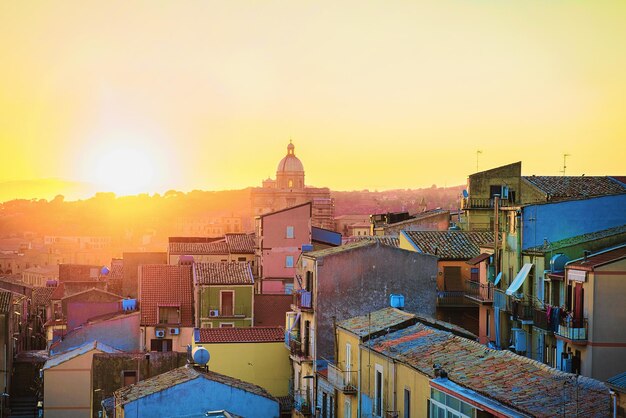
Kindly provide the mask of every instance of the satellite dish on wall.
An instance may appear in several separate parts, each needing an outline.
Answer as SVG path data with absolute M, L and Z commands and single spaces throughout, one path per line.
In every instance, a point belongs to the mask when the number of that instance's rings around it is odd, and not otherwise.
M 192 354 L 192 356 L 194 363 L 204 366 L 205 365 L 209 362 L 210 358 L 210 354 L 209 354 L 208 350 L 203 347 L 200 346 L 193 349 Z
M 100 273 L 104 276 L 108 275 L 110 271 L 108 267 L 107 266 L 103 266 L 101 269 Z
M 464 198 L 468 198 L 469 195 L 468 194 L 467 190 L 464 189 L 462 192 L 462 194 Z

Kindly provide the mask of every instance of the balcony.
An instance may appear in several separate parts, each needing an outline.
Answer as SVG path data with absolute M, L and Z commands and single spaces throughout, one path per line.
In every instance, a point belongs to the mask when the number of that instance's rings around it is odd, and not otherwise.
M 588 327 L 587 318 L 578 319 L 573 319 L 568 317 L 560 323 L 556 335 L 563 338 L 569 340 L 573 344 L 586 345 L 587 341 L 587 331 Z
M 312 292 L 303 290 L 299 290 L 295 295 L 296 307 L 301 310 L 313 310 L 313 303 Z
M 293 393 L 293 408 L 298 416 L 312 416 L 312 409 L 308 391 L 304 390 L 298 390 Z
M 533 311 L 533 325 L 538 328 L 542 329 L 546 331 L 553 331 L 553 329 L 550 325 L 548 321 L 547 312 L 544 310 L 535 308 Z
M 289 340 L 289 345 L 290 355 L 294 360 L 299 361 L 306 361 L 311 360 L 310 353 L 311 353 L 310 344 L 306 341 L 302 343 L 299 339 L 291 338 Z
M 480 304 L 492 304 L 493 302 L 494 286 L 490 283 L 482 284 L 478 282 L 470 280 L 466 280 L 466 289 L 465 297 L 469 299 L 474 302 L 478 302 Z
M 331 363 L 328 363 L 328 380 L 337 390 L 341 391 L 345 394 L 354 394 L 357 392 L 358 372 L 356 371 L 351 371 L 343 370 L 337 366 Z
M 481 198 L 469 197 L 461 200 L 461 209 L 494 209 L 494 198 Z M 499 207 L 505 207 L 514 206 L 516 202 L 512 202 L 507 199 L 499 199 Z
M 445 291 L 437 290 L 437 307 L 460 307 L 469 306 L 473 305 L 465 298 L 466 290 L 452 291 Z
M 526 300 L 520 300 L 509 298 L 510 311 L 512 315 L 513 319 L 521 321 L 524 324 L 532 324 L 534 317 L 534 309 L 532 303 Z

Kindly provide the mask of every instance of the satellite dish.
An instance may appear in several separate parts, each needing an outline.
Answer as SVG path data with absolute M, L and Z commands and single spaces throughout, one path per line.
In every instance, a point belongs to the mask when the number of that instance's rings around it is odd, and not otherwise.
M 104 276 L 108 275 L 110 271 L 108 267 L 107 266 L 103 266 L 101 269 L 100 273 Z
M 462 192 L 462 194 L 464 198 L 468 198 L 469 195 L 468 194 L 467 190 L 464 189 Z
M 197 364 L 204 366 L 205 365 L 209 362 L 210 358 L 210 354 L 209 354 L 208 350 L 203 347 L 200 346 L 193 349 L 192 354 L 193 361 Z

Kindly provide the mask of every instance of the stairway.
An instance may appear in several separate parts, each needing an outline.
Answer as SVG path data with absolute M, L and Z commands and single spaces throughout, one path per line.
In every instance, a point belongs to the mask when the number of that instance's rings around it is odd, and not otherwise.
M 37 399 L 34 397 L 18 397 L 10 399 L 10 413 L 6 416 L 9 418 L 37 418 Z

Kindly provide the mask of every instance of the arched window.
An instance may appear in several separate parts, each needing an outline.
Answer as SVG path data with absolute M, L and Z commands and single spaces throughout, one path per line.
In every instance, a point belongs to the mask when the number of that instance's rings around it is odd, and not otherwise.
M 288 186 L 289 188 L 293 188 L 293 181 L 291 178 L 288 182 Z

